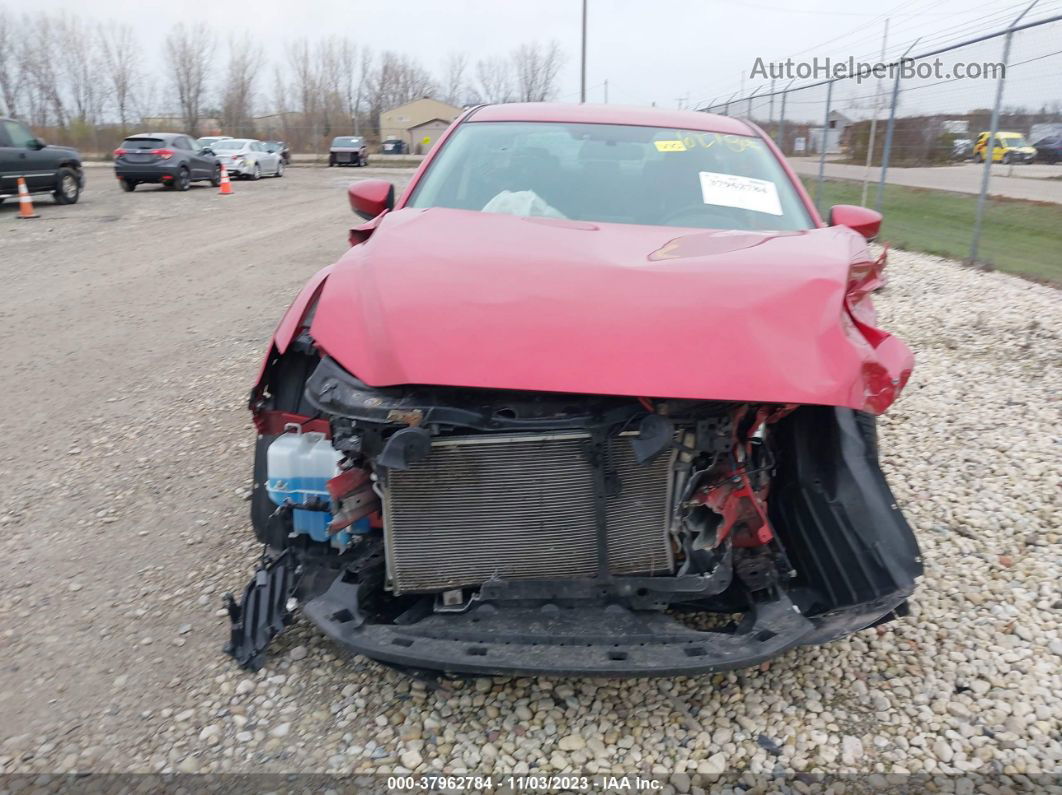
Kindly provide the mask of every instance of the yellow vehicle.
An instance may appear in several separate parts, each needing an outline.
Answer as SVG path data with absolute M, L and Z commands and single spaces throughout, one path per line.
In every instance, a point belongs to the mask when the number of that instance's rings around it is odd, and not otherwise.
M 1036 149 L 1028 144 L 1021 133 L 1000 131 L 996 135 L 996 139 L 992 154 L 992 162 L 1011 163 L 1031 163 L 1036 156 Z M 973 147 L 974 159 L 978 162 L 984 162 L 987 141 L 990 136 L 990 132 L 981 132 L 978 137 Z

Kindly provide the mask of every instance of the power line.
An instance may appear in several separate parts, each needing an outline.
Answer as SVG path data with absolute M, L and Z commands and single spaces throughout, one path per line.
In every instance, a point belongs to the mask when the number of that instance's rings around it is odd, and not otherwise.
M 994 25 L 1003 26 L 1004 22 L 1009 22 L 1020 7 L 1026 4 L 1024 0 L 1019 3 L 952 25 L 948 29 L 921 37 L 921 44 L 936 43 L 935 49 L 943 49 L 949 42 L 958 42 L 977 29 L 990 29 Z M 890 10 L 846 33 L 789 55 L 783 60 L 799 56 L 847 38 L 856 32 L 864 31 L 878 20 L 883 20 L 918 0 L 906 0 Z M 893 48 L 903 49 L 907 42 L 902 33 L 915 29 L 911 24 L 912 20 L 906 25 L 901 26 L 900 35 L 890 34 L 890 38 L 894 43 Z M 866 41 L 878 39 L 880 34 L 876 32 L 858 37 L 849 42 L 849 46 Z M 1054 7 L 1062 6 L 1061 0 L 1050 0 L 1045 6 L 1037 7 L 1038 11 L 1050 10 Z M 995 4 L 989 1 L 959 14 L 973 13 Z M 858 61 L 878 60 L 878 54 L 874 53 L 854 58 Z M 717 97 L 726 97 L 737 84 L 731 83 L 729 89 L 718 93 Z M 747 95 L 733 97 L 734 102 L 747 99 Z M 708 100 L 701 100 L 697 105 L 706 105 Z
M 995 26 L 1005 29 L 1006 25 L 1012 20 L 1019 5 L 1013 7 L 988 14 L 952 27 L 945 31 L 921 37 L 921 46 L 932 45 L 936 48 L 941 48 L 952 42 L 959 42 L 968 37 L 976 30 L 989 29 Z M 1043 7 L 1038 7 L 1038 11 L 1050 11 L 1054 8 L 1062 7 L 1062 2 L 1046 3 Z M 896 44 L 897 49 L 903 44 Z

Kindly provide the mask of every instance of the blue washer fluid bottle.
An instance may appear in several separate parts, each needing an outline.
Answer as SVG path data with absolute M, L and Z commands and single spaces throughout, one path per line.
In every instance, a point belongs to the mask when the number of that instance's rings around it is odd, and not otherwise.
M 340 473 L 339 463 L 344 455 L 332 447 L 331 442 L 320 432 L 302 432 L 298 425 L 290 424 L 285 427 L 285 432 L 271 443 L 267 452 L 267 474 L 266 489 L 271 500 L 278 506 L 289 503 L 295 506 L 318 500 L 327 504 L 330 500 L 326 482 Z M 329 537 L 327 529 L 333 515 L 328 511 L 295 509 L 292 513 L 294 532 L 308 535 L 314 540 L 341 548 L 350 543 L 350 533 L 346 530 Z M 368 523 L 365 519 L 349 529 L 363 533 Z

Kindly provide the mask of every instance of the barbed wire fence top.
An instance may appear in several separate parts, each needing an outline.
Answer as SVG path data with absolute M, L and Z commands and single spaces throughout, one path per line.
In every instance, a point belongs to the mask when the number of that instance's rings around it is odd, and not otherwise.
M 836 202 L 860 204 L 885 212 L 885 235 L 896 245 L 932 250 L 934 241 L 925 241 L 924 224 L 917 222 L 919 203 L 948 204 L 950 223 L 936 230 L 941 253 L 964 249 L 967 262 L 984 265 L 1036 255 L 1022 250 L 1022 235 L 982 234 L 985 224 L 1036 224 L 1036 214 L 1023 211 L 1022 204 L 993 196 L 993 181 L 1010 183 L 1037 154 L 1031 144 L 1062 133 L 1062 13 L 1029 22 L 1024 16 L 1035 4 L 1003 17 L 999 11 L 987 16 L 994 29 L 977 29 L 977 21 L 906 45 L 907 53 L 884 62 L 872 56 L 828 60 L 823 58 L 775 64 L 766 81 L 746 91 L 712 99 L 698 110 L 749 119 L 773 139 L 807 183 L 820 213 Z M 911 168 L 941 166 L 940 192 L 912 188 Z M 1051 184 L 1058 187 L 1058 223 L 1062 223 L 1062 171 Z M 799 70 L 813 73 L 839 69 L 823 79 L 800 79 Z M 874 47 L 874 34 L 863 38 L 868 47 Z

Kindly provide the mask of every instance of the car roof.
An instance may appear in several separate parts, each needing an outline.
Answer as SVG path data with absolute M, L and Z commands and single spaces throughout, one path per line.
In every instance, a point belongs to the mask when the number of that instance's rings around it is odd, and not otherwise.
M 554 103 L 511 103 L 485 106 L 472 110 L 465 121 L 483 122 L 488 121 L 512 121 L 615 124 L 684 129 L 726 134 L 747 135 L 753 134 L 753 128 L 744 121 L 730 117 L 696 111 L 669 110 L 647 107 L 615 105 Z
M 125 140 L 141 138 L 147 138 L 164 139 L 184 136 L 186 134 L 180 133 L 154 132 L 145 132 L 143 133 L 132 134 L 125 137 Z

